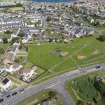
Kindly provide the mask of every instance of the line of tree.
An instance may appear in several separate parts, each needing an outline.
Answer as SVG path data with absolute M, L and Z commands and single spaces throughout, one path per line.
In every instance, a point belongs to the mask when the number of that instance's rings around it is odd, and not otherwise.
M 105 41 L 105 35 L 103 34 L 104 35 L 99 35 L 97 39 L 97 40 L 101 41 Z

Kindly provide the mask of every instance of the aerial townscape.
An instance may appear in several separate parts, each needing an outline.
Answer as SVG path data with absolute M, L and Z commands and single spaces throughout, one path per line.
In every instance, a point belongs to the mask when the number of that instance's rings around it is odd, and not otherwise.
M 0 105 L 105 105 L 105 0 L 0 0 Z

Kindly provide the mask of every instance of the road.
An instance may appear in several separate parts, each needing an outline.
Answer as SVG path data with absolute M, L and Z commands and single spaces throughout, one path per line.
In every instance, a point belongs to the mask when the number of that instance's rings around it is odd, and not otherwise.
M 97 68 L 96 70 L 96 65 L 91 66 L 79 69 L 73 71 L 67 72 L 61 75 L 55 77 L 49 80 L 45 81 L 42 83 L 37 84 L 29 87 L 30 88 L 26 88 L 23 92 L 19 93 L 14 96 L 8 97 L 10 98 L 4 97 L 4 100 L 0 105 L 16 105 L 20 102 L 29 97 L 35 95 L 40 92 L 44 90 L 51 89 L 56 91 L 60 94 L 60 98 L 61 98 L 64 104 L 65 105 L 75 105 L 75 103 L 69 95 L 65 88 L 65 82 L 74 78 L 90 73 L 102 70 L 105 70 L 105 64 L 100 64 L 101 66 L 101 68 Z

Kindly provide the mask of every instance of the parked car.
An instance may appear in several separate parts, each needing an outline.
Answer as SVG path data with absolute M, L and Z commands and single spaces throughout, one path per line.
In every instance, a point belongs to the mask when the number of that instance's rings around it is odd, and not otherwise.
M 8 98 L 12 96 L 10 95 L 5 96 Z
M 101 68 L 101 66 L 99 65 L 97 65 L 96 68 L 97 69 Z
M 22 93 L 24 90 L 24 88 L 23 88 L 18 91 Z
M 0 99 L 0 103 L 4 101 L 4 99 Z
M 17 93 L 18 92 L 14 92 L 13 94 L 12 92 L 12 96 L 16 95 Z

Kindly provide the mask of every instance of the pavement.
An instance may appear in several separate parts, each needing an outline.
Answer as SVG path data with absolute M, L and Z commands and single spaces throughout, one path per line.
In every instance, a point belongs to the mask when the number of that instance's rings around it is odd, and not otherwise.
M 24 90 L 25 91 L 20 92 L 19 89 L 16 90 L 17 94 L 13 95 L 12 96 L 7 98 L 6 96 L 3 97 L 4 101 L 0 103 L 0 105 L 18 105 L 18 103 L 22 101 L 31 96 L 35 95 L 44 90 L 45 90 L 49 89 L 54 90 L 60 94 L 60 97 L 62 101 L 64 104 L 65 105 L 75 105 L 75 103 L 68 93 L 65 88 L 65 83 L 69 80 L 71 80 L 77 77 L 88 74 L 88 73 L 92 73 L 93 72 L 105 70 L 105 64 L 97 64 L 100 65 L 100 68 L 96 68 L 97 65 L 93 65 L 88 67 L 76 69 L 76 70 L 64 73 L 64 74 L 57 76 L 51 79 L 47 80 L 43 82 L 29 87 Z

